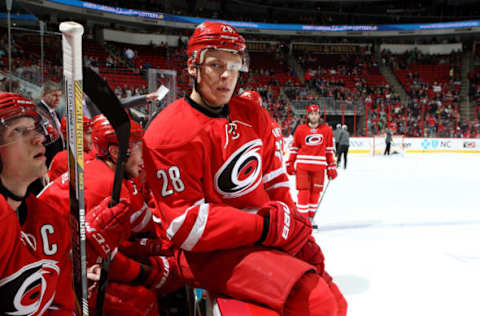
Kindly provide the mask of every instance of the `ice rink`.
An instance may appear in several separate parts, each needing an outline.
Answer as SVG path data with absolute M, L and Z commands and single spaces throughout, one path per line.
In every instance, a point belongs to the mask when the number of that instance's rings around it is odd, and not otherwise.
M 365 154 L 350 155 L 348 169 L 339 169 L 339 177 L 330 184 L 316 217 L 316 221 L 320 227 L 315 236 L 326 256 L 326 267 L 344 293 L 349 304 L 348 316 L 480 316 L 480 154 L 435 154 L 409 154 L 405 156 L 375 157 Z

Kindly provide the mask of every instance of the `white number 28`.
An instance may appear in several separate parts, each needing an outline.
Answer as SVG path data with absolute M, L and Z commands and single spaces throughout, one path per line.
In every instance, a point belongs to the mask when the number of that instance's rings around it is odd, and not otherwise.
M 181 178 L 180 170 L 177 166 L 173 166 L 168 168 L 168 172 L 163 169 L 157 170 L 157 178 L 162 179 L 163 184 L 161 193 L 162 197 L 168 196 L 174 193 L 174 189 L 177 192 L 181 192 L 185 190 L 185 186 Z M 168 189 L 170 183 L 173 188 Z

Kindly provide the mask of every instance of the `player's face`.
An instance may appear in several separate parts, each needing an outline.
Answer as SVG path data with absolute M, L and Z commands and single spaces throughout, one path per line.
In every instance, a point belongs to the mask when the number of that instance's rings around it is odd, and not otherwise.
M 84 150 L 85 152 L 89 152 L 92 148 L 93 147 L 92 134 L 92 128 L 87 129 L 89 130 L 84 131 L 83 138 Z
M 33 119 L 28 117 L 24 117 L 10 121 L 2 130 L 1 135 L 0 155 L 2 163 L 2 176 L 11 177 L 17 181 L 29 184 L 38 178 L 46 174 L 47 170 L 46 165 L 45 148 L 42 143 L 46 139 L 43 135 L 37 132 L 35 128 L 35 123 Z
M 309 122 L 313 124 L 317 124 L 319 122 L 320 116 L 319 112 L 313 111 L 308 114 L 308 118 Z
M 125 165 L 125 171 L 128 176 L 132 178 L 138 177 L 142 169 L 143 164 L 142 151 L 142 142 L 137 142 L 131 146 L 130 151 L 130 155 Z
M 43 97 L 44 102 L 49 105 L 49 107 L 53 108 L 54 109 L 58 107 L 61 101 L 61 97 L 62 93 L 60 90 L 56 90 L 46 94 Z
M 214 50 L 208 50 L 205 55 L 205 60 L 199 68 L 199 75 L 197 81 L 199 90 L 210 106 L 221 106 L 227 104 L 230 100 L 234 92 L 242 63 L 242 59 L 239 55 L 224 51 Z M 195 77 L 196 69 L 193 65 L 189 64 L 189 73 Z M 201 98 L 193 92 L 192 97 L 196 102 L 201 103 Z

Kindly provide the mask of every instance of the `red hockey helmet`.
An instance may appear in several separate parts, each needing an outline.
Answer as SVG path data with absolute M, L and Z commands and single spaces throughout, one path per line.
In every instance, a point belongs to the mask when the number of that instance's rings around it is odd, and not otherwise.
M 14 93 L 4 92 L 0 92 L 0 124 L 3 125 L 9 120 L 26 116 L 31 117 L 37 120 L 39 116 L 36 110 L 35 106 L 32 101 L 18 94 Z
M 246 46 L 244 37 L 239 34 L 233 26 L 220 22 L 205 21 L 197 26 L 189 40 L 187 46 L 187 54 L 195 65 L 201 65 L 204 61 L 205 54 L 208 49 L 220 50 L 238 54 L 242 57 L 242 66 L 240 71 L 248 72 L 248 65 L 246 55 Z
M 83 116 L 83 130 L 85 134 L 89 129 L 93 129 L 93 121 L 85 116 Z M 65 140 L 67 136 L 66 135 L 67 126 L 66 117 L 64 116 L 61 120 L 61 131 L 64 137 Z
M 320 109 L 318 105 L 314 104 L 309 104 L 311 105 L 308 105 L 306 110 L 307 114 L 313 112 L 319 112 L 320 114 Z
M 25 117 L 32 117 L 35 121 L 35 128 L 36 132 L 44 136 L 45 136 L 44 145 L 57 140 L 59 137 L 57 130 L 53 127 L 53 123 L 39 113 L 31 100 L 15 93 L 1 92 L 0 95 L 0 125 L 7 126 L 9 120 Z
M 94 145 L 96 149 L 96 155 L 100 157 L 107 157 L 109 154 L 109 146 L 112 144 L 119 144 L 115 131 L 105 116 L 101 115 L 97 115 L 94 119 L 93 124 L 93 128 L 92 137 Z M 130 119 L 130 133 L 129 142 L 130 146 L 135 143 L 142 140 L 143 135 L 144 131 L 140 124 Z
M 240 97 L 253 102 L 254 103 L 260 106 L 262 106 L 263 103 L 262 98 L 258 92 L 256 91 L 251 90 L 247 91 L 244 91 L 240 96 Z

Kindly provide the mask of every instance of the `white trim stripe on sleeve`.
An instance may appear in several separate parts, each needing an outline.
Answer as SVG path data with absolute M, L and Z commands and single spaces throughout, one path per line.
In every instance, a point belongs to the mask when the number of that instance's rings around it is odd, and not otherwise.
M 130 223 L 132 223 L 136 221 L 139 217 L 143 215 L 143 218 L 140 223 L 139 223 L 134 227 L 130 228 L 135 232 L 138 232 L 146 227 L 152 217 L 152 213 L 148 207 L 148 206 L 145 202 L 143 206 L 139 211 L 138 211 L 131 215 L 130 219 Z
M 282 167 L 264 175 L 263 178 L 263 183 L 266 183 L 271 181 L 284 173 L 284 171 Z
M 199 205 L 204 204 L 205 200 L 201 199 L 185 210 L 185 212 L 181 215 L 172 220 L 166 232 L 167 233 L 167 237 L 171 240 L 183 224 L 188 213 L 192 208 Z M 155 223 L 156 222 L 156 218 L 154 218 Z
M 209 213 L 209 204 L 203 204 L 199 207 L 199 211 L 194 225 L 185 241 L 182 243 L 181 248 L 190 252 L 195 246 L 203 235 L 206 225 Z
M 264 189 L 267 191 L 275 189 L 282 187 L 290 188 L 290 184 L 289 181 L 284 181 L 286 182 L 282 182 L 278 183 Z

